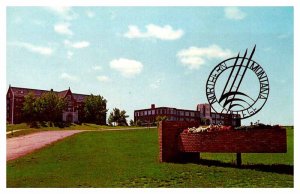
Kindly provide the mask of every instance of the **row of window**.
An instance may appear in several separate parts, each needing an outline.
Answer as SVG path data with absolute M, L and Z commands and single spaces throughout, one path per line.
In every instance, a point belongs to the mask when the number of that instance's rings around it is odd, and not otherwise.
M 167 119 L 165 120 L 170 121 L 196 121 L 196 119 L 194 118 L 188 118 L 176 117 L 170 116 L 172 117 L 167 117 Z M 140 120 L 144 123 L 152 123 L 156 122 L 156 119 L 154 118 L 146 118 L 148 119 Z
M 137 116 L 141 116 L 154 115 L 158 115 L 163 114 L 161 115 L 167 114 L 183 116 L 198 117 L 199 115 L 199 113 L 195 111 L 181 111 L 174 109 L 157 109 L 155 110 L 147 110 L 139 111 L 135 111 L 134 115 Z

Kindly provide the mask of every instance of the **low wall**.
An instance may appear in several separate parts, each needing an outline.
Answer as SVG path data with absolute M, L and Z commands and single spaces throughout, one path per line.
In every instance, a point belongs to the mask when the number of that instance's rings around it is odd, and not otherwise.
M 265 129 L 255 129 L 246 131 L 246 130 L 237 131 L 237 130 L 230 131 L 210 132 L 204 132 L 195 134 L 189 133 L 180 133 L 178 141 L 178 149 L 182 152 L 208 152 L 231 153 L 284 153 L 287 151 L 286 138 L 286 129 L 277 127 L 279 128 Z
M 260 129 L 233 131 L 208 132 L 196 133 L 197 134 L 183 132 L 183 130 L 189 127 L 199 127 L 199 122 L 175 121 L 163 121 L 159 123 L 158 131 L 159 133 L 159 158 L 160 162 L 182 162 L 197 161 L 200 159 L 199 152 L 237 153 L 285 153 L 287 149 L 286 129 L 280 127 L 271 129 Z
M 199 160 L 199 154 L 197 153 L 185 153 L 180 151 L 178 145 L 178 139 L 179 135 L 183 130 L 184 129 L 190 127 L 195 127 L 199 126 L 199 122 L 176 121 L 175 121 L 161 121 L 159 124 L 158 130 L 159 140 L 159 148 L 160 146 L 159 155 L 159 161 L 162 162 L 176 162 L 191 161 L 195 161 Z

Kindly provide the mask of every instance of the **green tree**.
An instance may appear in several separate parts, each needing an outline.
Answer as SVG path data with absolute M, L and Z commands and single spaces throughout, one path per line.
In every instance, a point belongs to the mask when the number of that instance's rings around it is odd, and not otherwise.
M 117 121 L 120 117 L 120 109 L 116 108 L 114 108 L 112 112 L 111 111 L 108 119 L 108 121 L 109 125 L 114 126 L 118 125 L 117 124 Z
M 37 114 L 36 103 L 36 99 L 33 93 L 31 92 L 24 97 L 24 99 L 23 108 L 22 108 L 24 119 L 29 122 L 32 123 L 32 122 L 37 120 Z
M 200 120 L 200 124 L 203 125 L 210 125 L 210 120 L 206 118 L 201 118 Z
M 108 110 L 106 109 L 106 105 L 107 101 L 104 97 L 99 95 L 97 96 L 96 96 L 92 94 L 86 98 L 84 102 L 85 121 L 88 122 L 92 123 L 101 124 L 103 125 L 106 124 L 106 114 Z
M 36 101 L 36 109 L 38 114 L 40 115 L 39 118 L 40 121 L 47 121 L 54 122 L 61 121 L 62 117 L 62 113 L 65 108 L 66 110 L 67 103 L 65 99 L 59 97 L 55 92 L 51 91 L 41 95 L 41 97 L 37 98 Z
M 117 120 L 118 125 L 124 126 L 128 126 L 127 119 L 125 119 L 129 117 L 130 116 L 126 115 L 126 111 L 124 110 L 123 109 L 120 113 L 120 117 L 118 121 Z
M 133 120 L 131 119 L 129 123 L 130 123 L 130 126 L 135 126 L 135 124 Z
M 126 116 L 126 112 L 125 110 L 121 110 L 117 108 L 114 108 L 112 112 L 110 114 L 108 120 L 109 125 L 118 126 L 128 126 L 128 124 L 126 118 L 130 117 L 127 114 Z
M 142 126 L 142 124 L 141 120 L 137 120 L 135 124 L 137 126 Z
M 167 116 L 163 115 L 165 116 L 157 116 L 156 119 L 157 124 L 161 121 L 167 120 Z

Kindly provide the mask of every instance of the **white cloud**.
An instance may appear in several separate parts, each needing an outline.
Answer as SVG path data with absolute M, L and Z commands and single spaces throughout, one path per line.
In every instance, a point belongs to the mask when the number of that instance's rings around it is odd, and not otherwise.
M 198 48 L 200 47 L 191 47 L 187 49 L 180 50 L 177 54 L 177 56 L 183 65 L 190 69 L 198 69 L 202 66 L 201 65 L 205 64 L 206 60 L 209 60 L 214 58 L 218 58 L 222 59 L 233 55 L 231 51 L 228 49 L 222 49 L 220 46 L 216 45 L 212 45 L 208 47 Z
M 60 77 L 61 79 L 73 82 L 75 82 L 79 80 L 78 77 L 70 75 L 67 73 L 62 73 Z
M 150 86 L 150 88 L 155 89 L 159 88 L 161 84 L 162 80 L 163 79 L 158 79 L 156 80 L 148 86 Z
M 96 17 L 95 16 L 95 13 L 91 11 L 87 10 L 89 11 L 86 11 L 86 13 L 87 17 L 92 18 Z
M 45 27 L 46 26 L 46 22 L 38 19 L 34 19 L 36 20 L 32 20 L 32 22 L 33 24 L 38 26 Z
M 68 40 L 65 40 L 64 42 L 65 46 L 70 47 L 77 49 L 85 48 L 90 46 L 90 43 L 88 41 L 84 41 L 72 42 Z
M 184 33 L 182 29 L 174 30 L 170 25 L 166 25 L 162 27 L 152 24 L 150 24 L 146 26 L 146 32 L 141 32 L 139 28 L 137 26 L 133 25 L 128 26 L 128 33 L 127 31 L 124 35 L 125 37 L 133 39 L 134 38 L 154 38 L 164 40 L 175 40 L 181 38 Z
M 12 22 L 16 24 L 19 24 L 23 22 L 23 20 L 21 16 L 15 16 L 15 18 L 13 18 Z
M 267 47 L 262 49 L 266 52 L 268 52 L 272 50 L 272 47 Z
M 73 20 L 77 18 L 78 16 L 72 9 L 71 7 L 66 7 L 60 6 L 62 7 L 47 7 L 48 11 L 49 10 L 56 15 L 65 20 Z
M 104 76 L 97 76 L 96 79 L 101 82 L 107 82 L 111 81 L 109 77 L 102 75 Z
M 73 57 L 74 53 L 72 51 L 68 51 L 67 54 L 67 58 L 70 59 Z
M 71 45 L 73 46 L 71 47 L 76 48 L 78 49 L 87 47 L 91 44 L 89 42 L 85 41 L 79 41 L 81 42 L 76 42 Z
M 224 9 L 225 15 L 225 17 L 229 19 L 237 20 L 241 20 L 245 18 L 247 14 L 239 9 L 238 7 L 227 7 Z
M 276 37 L 279 39 L 285 39 L 289 37 L 289 34 L 281 34 Z
M 141 73 L 142 69 L 143 69 L 143 65 L 141 62 L 134 60 L 122 58 L 120 58 L 118 59 L 112 60 L 110 63 L 110 68 L 111 68 L 121 73 L 122 76 L 127 77 L 132 77 L 140 73 Z
M 115 11 L 111 11 L 110 14 L 110 19 L 113 20 L 117 17 L 117 15 Z
M 91 68 L 94 70 L 102 70 L 103 69 L 102 66 L 98 65 L 96 65 Z
M 10 44 L 11 45 L 18 47 L 23 48 L 31 52 L 36 53 L 42 55 L 49 56 L 53 54 L 53 49 L 49 47 L 40 46 L 34 45 L 30 43 L 22 42 L 15 42 Z
M 58 34 L 69 35 L 73 35 L 73 33 L 70 29 L 69 26 L 70 28 L 70 24 L 68 23 L 58 23 L 54 25 L 54 28 L 55 32 L 60 33 Z

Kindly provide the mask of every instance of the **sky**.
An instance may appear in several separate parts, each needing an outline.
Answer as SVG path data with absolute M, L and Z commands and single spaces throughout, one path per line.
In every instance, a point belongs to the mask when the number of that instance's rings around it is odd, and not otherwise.
M 293 7 L 85 7 L 7 7 L 6 28 L 7 37 L 6 44 L 6 88 L 10 86 L 61 91 L 70 88 L 75 93 L 102 95 L 107 99 L 109 112 L 115 107 L 125 109 L 132 120 L 134 110 L 149 108 L 151 104 L 161 107 L 171 107 L 195 110 L 198 103 L 207 103 L 205 88 L 208 77 L 215 66 L 225 59 L 237 56 L 239 52 L 244 53 L 246 49 L 251 50 L 256 44 L 256 51 L 252 59 L 262 66 L 268 75 L 270 86 L 270 92 L 268 100 L 262 110 L 255 115 L 242 121 L 242 125 L 259 120 L 266 124 L 294 125 L 294 112 L 294 71 L 294 30 Z M 245 88 L 251 89 L 253 84 L 249 81 Z

